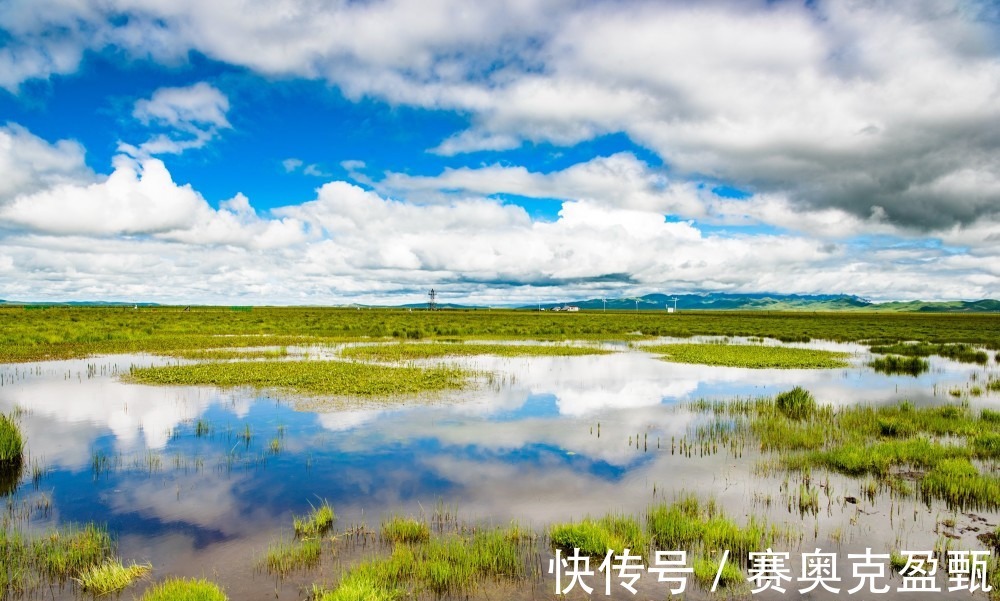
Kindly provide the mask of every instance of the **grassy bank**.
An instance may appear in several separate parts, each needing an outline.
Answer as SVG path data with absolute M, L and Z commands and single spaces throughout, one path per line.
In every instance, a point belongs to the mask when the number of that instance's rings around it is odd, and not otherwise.
M 368 310 L 317 308 L 255 308 L 251 311 L 232 311 L 224 307 L 197 307 L 185 312 L 180 306 L 138 309 L 61 307 L 28 311 L 18 307 L 0 307 L 0 363 L 79 357 L 107 353 L 187 351 L 191 349 L 305 345 L 371 338 L 421 339 L 426 338 L 510 338 L 552 340 L 581 339 L 631 339 L 636 335 L 689 337 L 694 335 L 761 336 L 787 341 L 822 339 L 842 341 L 878 340 L 881 345 L 904 341 L 981 344 L 1000 351 L 1000 331 L 995 314 L 946 315 L 942 314 L 706 312 L 684 312 L 677 314 L 628 312 L 559 314 L 518 311 L 444 311 Z
M 218 362 L 131 369 L 125 380 L 138 383 L 164 385 L 206 385 L 222 387 L 250 386 L 260 389 L 279 389 L 308 394 L 365 397 L 404 395 L 458 389 L 466 386 L 469 373 L 453 367 L 395 367 L 335 361 L 255 361 L 251 362 Z
M 848 366 L 847 353 L 842 353 L 811 349 L 755 345 L 701 344 L 644 345 L 639 347 L 647 352 L 662 355 L 662 359 L 671 362 L 760 369 L 764 368 L 795 369 L 837 368 Z

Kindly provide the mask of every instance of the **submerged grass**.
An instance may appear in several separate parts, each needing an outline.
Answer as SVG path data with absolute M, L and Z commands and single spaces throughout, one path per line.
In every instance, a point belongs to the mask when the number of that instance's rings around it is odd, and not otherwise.
M 795 369 L 830 368 L 846 367 L 848 354 L 821 350 L 786 347 L 753 345 L 705 344 L 684 344 L 653 345 L 639 347 L 648 352 L 662 355 L 662 359 L 672 362 L 761 369 L 766 368 Z
M 443 366 L 422 368 L 412 367 L 398 367 L 336 361 L 254 361 L 250 362 L 219 362 L 139 368 L 132 369 L 125 379 L 138 383 L 168 385 L 207 385 L 223 387 L 251 386 L 257 388 L 284 389 L 302 393 L 368 397 L 401 395 L 459 389 L 466 385 L 469 373 L 458 368 Z
M 490 344 L 467 342 L 447 342 L 401 343 L 353 346 L 342 349 L 341 355 L 345 357 L 366 360 L 392 362 L 456 356 L 492 355 L 506 357 L 533 356 L 570 356 L 611 354 L 611 351 L 594 347 L 544 344 Z
M 300 537 L 308 537 L 317 536 L 322 534 L 329 530 L 332 526 L 335 516 L 332 506 L 325 499 L 319 507 L 315 507 L 305 516 L 293 516 L 293 525 L 296 535 Z
M 205 579 L 170 578 L 147 589 L 139 601 L 228 601 L 228 598 L 218 585 Z
M 82 572 L 77 580 L 85 591 L 98 595 L 106 595 L 123 590 L 135 581 L 148 575 L 152 570 L 152 566 L 148 564 L 139 564 L 133 563 L 127 566 L 122 563 L 120 559 L 107 559 L 100 564 L 92 566 Z

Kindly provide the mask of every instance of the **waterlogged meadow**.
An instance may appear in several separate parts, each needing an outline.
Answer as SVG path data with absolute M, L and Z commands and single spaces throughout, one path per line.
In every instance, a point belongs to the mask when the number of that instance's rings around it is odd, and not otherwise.
M 249 599 L 559 599 L 554 561 L 578 550 L 591 561 L 593 598 L 605 597 L 605 574 L 598 569 L 608 550 L 635 555 L 644 568 L 655 565 L 658 551 L 685 551 L 687 599 L 750 598 L 751 553 L 768 548 L 788 552 L 791 575 L 801 574 L 801 554 L 823 549 L 839 558 L 842 590 L 854 587 L 849 556 L 867 551 L 885 555 L 887 599 L 909 599 L 899 588 L 905 550 L 928 550 L 946 566 L 949 551 L 985 551 L 991 568 L 988 578 L 1000 587 L 1000 427 L 1000 375 L 995 315 L 573 314 L 294 309 L 55 309 L 3 311 L 0 375 L 0 491 L 4 502 L 0 598 Z M 669 585 L 645 570 L 631 594 L 612 573 L 609 599 L 666 598 Z M 935 598 L 988 599 L 990 594 L 947 590 L 947 573 L 941 568 Z M 793 579 L 785 596 L 801 596 Z M 577 587 L 564 598 L 586 598 Z M 816 599 L 842 597 L 813 590 Z M 771 591 L 753 598 L 785 598 Z

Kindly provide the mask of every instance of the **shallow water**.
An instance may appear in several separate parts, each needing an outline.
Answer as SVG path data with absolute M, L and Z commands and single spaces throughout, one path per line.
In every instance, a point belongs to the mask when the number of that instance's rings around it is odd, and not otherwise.
M 766 396 L 801 384 L 824 403 L 945 402 L 952 387 L 967 389 L 973 376 L 983 381 L 995 369 L 931 358 L 932 370 L 918 377 L 880 375 L 863 365 L 869 357 L 862 346 L 812 342 L 801 346 L 852 352 L 850 368 L 827 370 L 754 370 L 667 363 L 635 349 L 604 356 L 460 359 L 453 362 L 499 375 L 473 390 L 391 407 L 372 405 L 352 410 L 328 409 L 284 395 L 200 387 L 155 387 L 121 383 L 116 376 L 132 366 L 175 362 L 148 356 L 121 356 L 0 367 L 0 411 L 19 407 L 30 456 L 14 501 L 32 507 L 31 527 L 41 529 L 56 523 L 99 521 L 119 537 L 122 558 L 153 562 L 156 577 L 172 574 L 211 577 L 225 586 L 233 599 L 299 599 L 310 582 L 334 581 L 341 568 L 372 549 L 347 547 L 317 570 L 280 581 L 255 568 L 269 540 L 291 533 L 291 519 L 325 498 L 335 506 L 338 530 L 363 522 L 373 529 L 389 514 L 432 514 L 443 507 L 469 521 L 504 524 L 514 519 L 541 532 L 549 522 L 619 511 L 641 514 L 650 502 L 688 491 L 715 497 L 738 521 L 751 514 L 797 528 L 803 539 L 785 549 L 794 553 L 819 547 L 844 554 L 870 546 L 880 553 L 901 547 L 933 549 L 938 519 L 951 514 L 942 506 L 927 507 L 916 501 L 894 503 L 884 494 L 870 502 L 862 498 L 860 481 L 831 476 L 830 494 L 821 496 L 821 513 L 804 518 L 788 507 L 784 475 L 757 476 L 753 452 L 736 459 L 723 454 L 687 458 L 671 452 L 671 436 L 679 440 L 698 417 L 677 407 L 690 399 Z M 984 525 L 974 517 L 957 514 L 956 548 L 981 548 L 970 528 Z M 503 597 L 551 598 L 553 580 L 547 575 Z M 970 400 L 975 405 L 1000 407 L 1000 394 L 990 393 Z M 979 513 L 989 527 L 999 523 L 997 514 Z M 54 598 L 73 598 L 73 589 L 50 592 Z M 663 598 L 663 589 L 649 587 L 648 598 Z M 844 503 L 844 496 L 858 496 L 860 504 Z M 634 598 L 618 586 L 614 596 Z

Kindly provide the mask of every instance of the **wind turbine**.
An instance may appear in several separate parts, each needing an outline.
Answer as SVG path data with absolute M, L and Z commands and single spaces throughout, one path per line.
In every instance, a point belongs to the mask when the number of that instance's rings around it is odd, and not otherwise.
M 676 297 L 674 297 L 671 299 L 674 303 L 674 306 L 673 309 L 675 313 L 677 309 L 677 304 L 678 298 Z
M 602 298 L 603 304 L 603 311 L 606 312 L 606 310 L 607 298 L 605 297 Z

